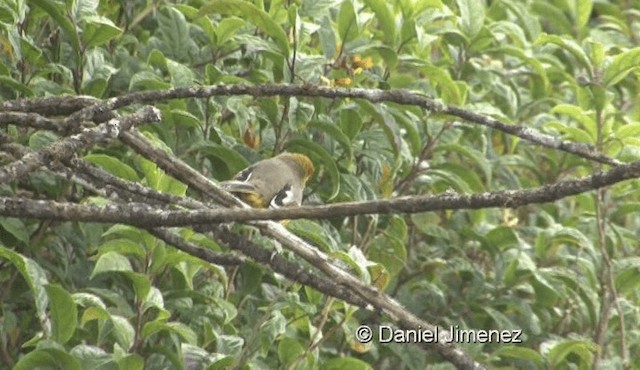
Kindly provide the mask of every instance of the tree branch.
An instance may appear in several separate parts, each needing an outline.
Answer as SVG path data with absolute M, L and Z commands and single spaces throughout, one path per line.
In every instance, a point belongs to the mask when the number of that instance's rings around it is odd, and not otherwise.
M 278 85 L 261 85 L 257 86 L 239 85 L 216 85 L 200 87 L 178 88 L 165 91 L 148 91 L 136 92 L 122 96 L 112 103 L 114 109 L 136 102 L 143 103 L 172 99 L 191 97 L 207 98 L 213 96 L 239 95 L 243 94 L 259 97 L 279 95 L 284 96 L 298 96 L 334 98 L 361 98 L 375 103 L 384 102 L 392 102 L 404 105 L 415 105 L 435 113 L 450 115 L 513 135 L 542 146 L 564 151 L 598 162 L 612 165 L 621 164 L 618 160 L 609 157 L 601 153 L 591 145 L 561 140 L 550 135 L 542 133 L 535 129 L 525 126 L 508 124 L 493 118 L 457 107 L 448 105 L 419 94 L 404 90 L 358 89 L 360 88 L 347 89 L 318 86 Z
M 21 159 L 8 164 L 0 168 L 0 183 L 6 183 L 21 177 L 42 166 L 51 162 L 71 157 L 79 151 L 95 144 L 103 140 L 113 139 L 133 126 L 150 122 L 159 122 L 161 118 L 160 112 L 156 107 L 146 106 L 132 114 L 118 118 L 113 119 L 94 128 L 88 129 L 81 133 L 61 139 L 38 151 L 29 153 Z
M 527 141 L 546 147 L 571 153 L 583 158 L 606 164 L 615 165 L 623 163 L 605 155 L 591 145 L 562 140 L 527 126 L 508 124 L 497 119 L 443 103 L 419 94 L 404 90 L 354 89 L 333 88 L 321 86 L 297 85 L 283 85 L 219 85 L 196 87 L 189 87 L 158 91 L 147 91 L 135 92 L 106 100 L 100 103 L 86 98 L 77 100 L 60 108 L 60 114 L 68 113 L 70 109 L 85 106 L 64 120 L 62 127 L 77 127 L 81 121 L 90 121 L 110 111 L 136 103 L 153 103 L 172 99 L 191 98 L 208 98 L 214 96 L 249 95 L 254 97 L 277 96 L 298 96 L 334 98 L 361 98 L 375 103 L 384 102 L 391 102 L 404 105 L 415 105 L 435 113 L 454 116 L 470 122 L 495 129 L 521 138 Z M 22 100 L 2 103 L 0 111 L 10 111 L 23 110 L 34 112 L 50 113 L 50 108 L 41 108 L 34 104 L 27 104 Z
M 86 107 L 101 102 L 95 97 L 84 95 L 78 96 L 52 96 L 40 98 L 5 101 L 0 103 L 0 112 L 25 112 L 34 113 L 46 116 L 61 116 L 71 114 Z
M 300 265 L 288 261 L 278 254 L 267 250 L 249 240 L 245 237 L 219 227 L 210 225 L 203 230 L 211 232 L 215 238 L 232 250 L 238 250 L 247 256 L 260 263 L 270 266 L 272 270 L 283 275 L 289 279 L 311 287 L 321 292 L 362 308 L 369 306 L 367 302 L 358 296 L 350 292 L 348 288 L 336 284 L 331 280 Z M 154 203 L 160 203 L 164 206 L 173 204 L 189 208 L 198 209 L 209 208 L 206 204 L 190 198 L 161 193 L 155 190 L 136 183 L 125 181 L 89 164 L 85 161 L 77 158 L 69 161 L 75 171 L 72 181 L 81 180 L 86 187 L 87 178 L 95 180 L 90 185 L 93 189 L 99 184 L 108 184 L 108 190 L 117 194 L 118 200 L 126 202 L 130 196 L 143 200 L 145 204 Z M 191 243 L 167 229 L 163 228 L 148 228 L 147 231 L 165 242 L 186 253 L 211 263 L 222 265 L 231 265 L 245 262 L 244 255 L 223 254 L 214 252 Z M 82 179 L 78 179 L 78 174 L 82 175 Z
M 31 127 L 38 129 L 50 130 L 54 130 L 59 131 L 55 128 L 59 125 L 59 122 L 53 119 L 47 118 L 39 114 L 35 113 L 11 112 L 0 112 L 0 125 L 4 125 L 13 124 L 24 127 L 26 126 Z
M 151 228 L 146 230 L 159 239 L 173 246 L 177 249 L 202 260 L 210 263 L 224 266 L 239 265 L 246 262 L 246 257 L 237 254 L 229 253 L 219 253 L 199 246 L 187 241 L 183 238 L 167 229 L 163 228 Z
M 490 192 L 468 195 L 446 193 L 440 195 L 414 196 L 359 202 L 348 202 L 317 206 L 307 206 L 277 209 L 257 209 L 251 208 L 180 210 L 166 210 L 153 207 L 143 203 L 113 204 L 103 206 L 74 204 L 43 200 L 35 200 L 0 197 L 0 215 L 11 217 L 22 217 L 71 221 L 118 223 L 125 223 L 142 227 L 157 227 L 184 226 L 241 221 L 296 219 L 305 218 L 309 219 L 328 218 L 366 214 L 383 214 L 416 213 L 438 210 L 473 209 L 515 207 L 529 204 L 550 202 L 581 193 L 612 185 L 619 182 L 640 177 L 640 161 L 625 165 L 616 166 L 611 170 L 575 180 L 568 180 L 527 190 L 513 190 Z
M 422 321 L 405 309 L 392 298 L 374 288 L 367 285 L 338 267 L 329 257 L 303 240 L 292 234 L 279 224 L 271 222 L 252 222 L 263 234 L 271 236 L 275 240 L 325 273 L 326 277 L 339 284 L 334 285 L 345 287 L 356 297 L 360 297 L 379 311 L 385 313 L 396 320 L 400 326 L 406 329 L 422 328 L 436 333 L 435 326 L 427 322 Z M 182 182 L 214 199 L 220 199 L 225 206 L 237 205 L 246 206 L 236 198 L 222 190 L 218 186 L 183 162 L 169 155 L 165 152 L 153 148 L 147 139 L 134 130 L 121 136 L 122 140 L 131 146 L 134 150 L 152 160 L 170 174 Z M 482 369 L 483 367 L 462 351 L 455 346 L 446 342 L 446 332 L 441 332 L 443 338 L 436 343 L 424 343 L 423 347 L 430 350 L 434 349 L 447 360 L 459 368 L 468 369 Z M 272 258 L 277 258 L 278 254 L 271 254 Z

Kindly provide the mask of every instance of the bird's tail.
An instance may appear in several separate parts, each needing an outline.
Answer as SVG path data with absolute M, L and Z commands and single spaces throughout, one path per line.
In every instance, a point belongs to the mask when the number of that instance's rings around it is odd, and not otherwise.
M 251 184 L 246 182 L 234 180 L 224 181 L 219 184 L 221 188 L 229 192 L 234 193 L 252 193 L 256 192 L 255 187 Z

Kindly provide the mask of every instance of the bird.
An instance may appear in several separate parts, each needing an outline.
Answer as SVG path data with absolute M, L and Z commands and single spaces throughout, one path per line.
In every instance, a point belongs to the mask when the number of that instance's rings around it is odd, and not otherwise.
M 312 161 L 305 154 L 284 152 L 277 156 L 259 161 L 236 174 L 232 180 L 220 182 L 221 188 L 237 196 L 246 203 L 255 208 L 278 208 L 296 206 L 300 206 L 302 202 L 303 192 L 307 182 L 312 176 L 315 169 Z

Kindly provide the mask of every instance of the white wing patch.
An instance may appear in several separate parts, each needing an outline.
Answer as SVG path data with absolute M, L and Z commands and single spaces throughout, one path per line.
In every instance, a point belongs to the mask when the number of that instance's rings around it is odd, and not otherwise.
M 294 193 L 293 193 L 291 185 L 287 184 L 273 197 L 269 204 L 269 208 L 277 208 L 286 207 L 291 205 L 297 203 L 294 197 Z

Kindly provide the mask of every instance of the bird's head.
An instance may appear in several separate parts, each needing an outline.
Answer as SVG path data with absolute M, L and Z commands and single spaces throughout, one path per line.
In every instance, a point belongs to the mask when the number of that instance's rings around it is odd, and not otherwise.
M 291 163 L 295 166 L 299 168 L 303 177 L 304 184 L 311 178 L 314 173 L 315 169 L 313 163 L 310 158 L 303 154 L 297 153 L 292 153 L 286 152 L 279 155 L 281 159 Z

